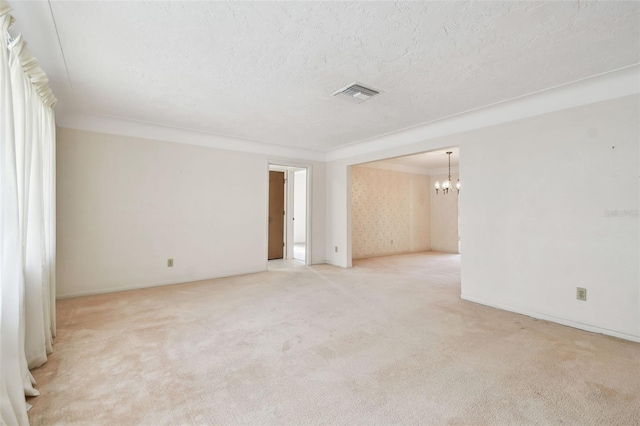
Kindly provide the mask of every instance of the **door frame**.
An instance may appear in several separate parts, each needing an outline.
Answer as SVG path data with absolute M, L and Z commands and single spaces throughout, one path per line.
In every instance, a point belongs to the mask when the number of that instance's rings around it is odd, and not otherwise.
M 290 213 L 289 184 L 290 184 L 289 173 L 291 169 L 306 169 L 306 215 L 305 238 L 305 265 L 312 265 L 312 199 L 313 166 L 311 164 L 294 162 L 286 160 L 275 160 L 267 160 L 266 171 L 267 180 L 266 184 L 267 196 L 267 202 L 265 208 L 268 216 L 269 184 L 268 179 L 270 170 L 284 171 L 286 176 L 285 187 L 285 244 L 284 259 L 294 258 L 288 254 L 292 252 L 293 238 L 288 237 L 293 234 L 288 231 L 291 226 L 292 210 Z M 267 234 L 265 249 L 265 259 L 268 259 L 268 219 L 265 223 Z

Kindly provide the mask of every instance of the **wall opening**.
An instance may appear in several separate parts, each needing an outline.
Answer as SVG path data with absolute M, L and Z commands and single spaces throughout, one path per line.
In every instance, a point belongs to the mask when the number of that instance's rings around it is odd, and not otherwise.
M 294 164 L 269 163 L 269 173 L 275 172 L 284 174 L 284 193 L 283 228 L 282 232 L 283 246 L 282 256 L 275 259 L 294 259 L 305 264 L 310 264 L 311 235 L 310 230 L 310 185 L 311 166 Z M 273 229 L 272 223 L 274 219 L 269 204 L 268 207 L 270 221 L 267 225 L 269 229 Z M 268 254 L 267 258 L 273 260 Z M 266 251 L 270 251 L 268 246 Z
M 293 206 L 293 215 L 292 219 L 293 229 L 293 258 L 306 263 L 306 250 L 307 228 L 306 218 L 307 194 L 306 169 L 301 169 L 292 172 L 293 176 L 293 198 L 292 202 Z
M 351 183 L 351 260 L 388 255 L 426 251 L 433 251 L 445 253 L 460 253 L 458 200 L 460 195 L 456 187 L 459 177 L 459 147 L 452 147 L 407 156 L 354 165 L 350 169 Z M 452 187 L 445 191 L 441 188 L 448 179 L 450 171 Z M 451 167 L 449 170 L 449 157 L 446 152 L 451 152 Z M 440 183 L 440 189 L 436 192 L 436 182 Z

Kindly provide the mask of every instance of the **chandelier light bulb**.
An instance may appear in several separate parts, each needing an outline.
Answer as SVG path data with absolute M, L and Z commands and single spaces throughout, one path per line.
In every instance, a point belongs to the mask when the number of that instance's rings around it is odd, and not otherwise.
M 448 194 L 450 189 L 453 190 L 454 186 L 451 180 L 451 157 L 452 151 L 447 151 L 446 153 L 448 156 L 448 178 L 442 182 L 442 184 L 438 181 L 436 181 L 434 186 L 435 188 L 436 195 L 439 194 L 439 190 L 442 189 L 442 194 Z M 461 186 L 459 178 L 456 180 L 455 187 L 456 193 L 459 195 Z

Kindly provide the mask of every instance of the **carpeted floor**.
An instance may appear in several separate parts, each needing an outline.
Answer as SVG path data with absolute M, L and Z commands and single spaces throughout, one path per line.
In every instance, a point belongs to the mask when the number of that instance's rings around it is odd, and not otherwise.
M 423 253 L 362 260 L 350 271 L 326 265 L 308 267 L 296 262 L 274 264 L 270 272 L 194 283 L 58 301 L 58 335 L 50 361 L 33 372 L 43 395 L 29 400 L 33 407 L 29 414 L 32 425 L 80 423 L 89 425 L 180 424 L 468 424 L 606 424 L 631 425 L 640 423 L 640 345 L 459 300 L 459 255 Z

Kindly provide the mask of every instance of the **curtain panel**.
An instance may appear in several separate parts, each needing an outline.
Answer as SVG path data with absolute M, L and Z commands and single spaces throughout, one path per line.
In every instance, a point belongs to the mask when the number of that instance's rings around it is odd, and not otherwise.
M 55 122 L 53 107 L 56 101 L 48 85 L 48 79 L 27 47 L 21 36 L 12 37 L 9 29 L 13 21 L 8 3 L 4 0 L 0 0 L 0 398 L 0 418 L 2 424 L 28 424 L 26 396 L 39 395 L 29 369 L 42 365 L 52 351 L 53 338 L 55 334 Z

